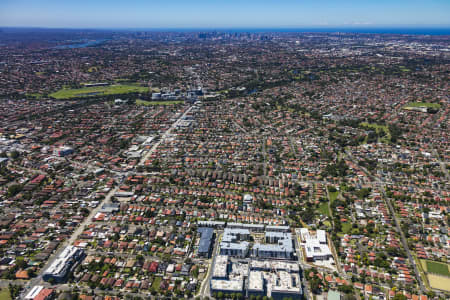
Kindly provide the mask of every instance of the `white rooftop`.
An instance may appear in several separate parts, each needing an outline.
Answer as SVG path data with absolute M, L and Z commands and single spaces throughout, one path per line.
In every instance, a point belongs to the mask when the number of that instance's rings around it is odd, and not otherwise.
M 227 270 L 228 256 L 224 255 L 217 255 L 216 258 L 214 267 L 213 272 L 213 278 L 225 278 L 227 274 Z
M 262 272 L 258 271 L 251 271 L 249 277 L 249 281 L 248 288 L 249 292 L 263 292 L 264 288 L 264 281 Z
M 242 292 L 243 288 L 243 280 L 221 280 L 213 279 L 210 281 L 211 285 L 211 289 L 214 290 L 218 290 L 230 292 Z

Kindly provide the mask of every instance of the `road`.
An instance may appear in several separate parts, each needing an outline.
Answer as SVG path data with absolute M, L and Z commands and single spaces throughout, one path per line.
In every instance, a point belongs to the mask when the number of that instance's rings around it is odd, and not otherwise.
M 141 256 L 146 260 L 157 261 L 161 261 L 161 257 L 157 256 L 142 254 L 135 254 L 132 252 L 127 252 L 109 251 L 87 250 L 86 253 L 88 255 L 103 256 L 107 256 L 124 259 L 126 260 L 129 259 L 136 259 L 137 256 Z M 183 263 L 184 261 L 185 260 L 181 257 L 172 257 L 171 260 L 176 262 L 177 263 Z
M 408 259 L 413 268 L 417 282 L 418 281 L 421 292 L 425 294 L 427 291 L 424 285 L 416 264 L 408 246 L 406 239 L 402 230 L 401 231 L 400 223 L 396 215 L 392 204 L 390 200 L 385 193 L 386 188 L 385 186 L 385 182 L 378 177 L 373 175 L 364 167 L 360 166 L 363 171 L 371 180 L 376 182 L 380 188 L 384 199 L 389 209 L 389 211 L 395 223 L 396 229 L 400 236 L 401 243 L 407 254 Z M 353 156 L 350 151 L 346 151 L 346 154 L 351 161 L 358 166 L 357 160 Z
M 266 148 L 267 138 L 264 137 L 262 140 L 262 145 L 263 163 L 263 170 L 264 178 L 266 178 L 267 174 L 267 152 Z
M 102 206 L 109 201 L 118 189 L 117 187 L 110 190 L 108 193 L 98 206 L 90 212 L 90 213 L 84 220 L 75 230 L 70 237 L 62 244 L 58 248 L 49 258 L 45 264 L 36 277 L 32 279 L 26 284 L 24 289 L 22 292 L 21 297 L 24 297 L 34 286 L 39 285 L 44 285 L 42 277 L 44 273 L 66 247 L 74 243 L 80 234 L 84 231 L 85 227 L 90 225 L 94 216 L 100 211 Z M 168 138 L 172 131 L 187 114 L 191 111 L 193 107 L 191 106 L 171 125 L 169 129 L 165 131 L 160 140 L 156 143 L 153 146 L 140 161 L 139 165 L 143 165 L 146 160 L 151 156 L 160 144 Z M 88 169 L 94 167 L 87 164 L 82 165 Z
M 443 173 L 444 173 L 446 178 L 449 183 L 450 181 L 450 177 L 448 171 L 444 162 L 442 162 L 439 155 L 435 149 L 432 150 L 434 156 L 436 157 Z
M 385 194 L 384 185 L 382 191 L 385 201 L 387 204 L 389 208 L 389 210 L 394 220 L 396 227 L 396 228 L 400 235 L 401 241 L 403 246 L 406 251 L 408 258 L 410 262 L 413 267 L 417 281 L 418 281 L 422 293 L 426 293 L 426 289 L 421 279 L 420 274 L 417 267 L 414 259 L 409 249 L 406 239 L 402 230 L 401 231 L 400 223 L 397 218 L 393 207 L 391 203 L 390 199 L 387 198 Z
M 248 133 L 248 131 L 241 126 L 234 120 L 233 121 L 232 120 L 233 124 L 243 132 L 246 133 Z
M 329 210 L 330 215 L 329 219 L 330 219 L 333 229 L 334 227 L 334 223 L 333 212 L 331 206 L 331 200 L 330 195 L 328 189 L 327 185 L 326 187 L 325 185 L 325 189 L 328 201 L 327 202 L 328 212 Z
M 211 296 L 210 295 L 210 284 L 209 284 L 212 274 L 212 269 L 214 268 L 216 256 L 219 254 L 219 248 L 218 246 L 221 239 L 221 234 L 217 234 L 217 235 L 213 249 L 212 254 L 212 259 L 210 266 L 209 266 L 207 274 L 201 285 L 199 294 L 194 297 L 200 296 L 203 298 Z
M 303 257 L 299 240 L 299 235 L 298 237 L 297 232 L 296 230 L 294 237 L 294 245 L 295 247 L 299 265 L 301 266 L 302 272 L 301 278 L 302 282 L 303 289 L 303 293 L 306 299 L 306 300 L 310 300 L 313 299 L 313 295 L 310 291 L 307 280 L 306 281 L 305 272 L 311 267 L 306 264 L 303 263 Z
M 175 129 L 177 126 L 186 115 L 192 110 L 193 106 L 190 106 L 170 127 L 164 132 L 158 142 L 155 143 L 152 147 L 142 158 L 138 165 L 139 166 L 143 166 L 146 160 L 148 160 L 150 156 L 154 153 L 158 146 L 167 139 L 170 135 L 173 129 Z
M 129 291 L 124 288 L 120 289 L 121 290 L 115 289 L 107 290 L 98 288 L 90 289 L 85 286 L 81 285 L 80 286 L 76 285 L 79 289 L 86 292 L 86 294 L 93 294 L 99 296 L 103 298 L 106 294 L 110 296 L 117 296 L 123 300 L 126 296 L 129 296 L 131 300 L 134 297 L 139 297 L 145 299 L 157 299 L 157 296 L 151 296 L 150 293 L 134 293 Z M 67 284 L 62 284 L 55 286 L 47 286 L 55 289 L 61 292 L 68 292 L 72 291 L 73 293 L 74 288 Z
M 76 229 L 72 234 L 70 238 L 68 239 L 62 244 L 59 247 L 49 258 L 44 266 L 40 271 L 36 277 L 30 280 L 30 281 L 26 286 L 23 292 L 22 296 L 26 295 L 33 287 L 42 283 L 42 278 L 43 274 L 47 269 L 55 260 L 66 247 L 74 243 L 79 235 L 83 232 L 84 228 L 92 223 L 92 219 L 100 210 L 103 205 L 108 202 L 117 190 L 119 188 L 111 189 L 105 197 L 97 207 L 93 209 L 90 213 L 84 220 Z

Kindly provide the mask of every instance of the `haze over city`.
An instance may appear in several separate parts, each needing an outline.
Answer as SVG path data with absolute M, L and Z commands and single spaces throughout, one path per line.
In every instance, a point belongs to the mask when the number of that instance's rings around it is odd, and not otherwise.
M 395 1 L 383 0 L 369 0 L 365 1 L 349 0 L 336 1 L 332 0 L 254 0 L 242 1 L 194 0 L 190 1 L 178 0 L 134 0 L 128 1 L 106 0 L 87 1 L 27 0 L 5 0 L 0 3 L 0 26 L 76 28 L 234 28 L 238 27 L 251 28 L 261 28 L 335 27 L 360 26 L 380 27 L 393 26 L 420 27 L 425 26 L 450 27 L 450 2 L 445 0 L 399 0 Z

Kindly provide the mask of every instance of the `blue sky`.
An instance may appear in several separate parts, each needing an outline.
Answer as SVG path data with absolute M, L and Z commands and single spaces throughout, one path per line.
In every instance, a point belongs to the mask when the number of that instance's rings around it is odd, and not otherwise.
M 140 0 L 0 0 L 0 26 L 28 26 L 51 27 L 97 28 L 210 28 L 257 27 L 261 28 L 280 27 L 316 27 L 325 26 L 329 27 L 368 26 L 407 26 L 416 27 L 431 26 L 450 27 L 450 0 L 287 0 Z

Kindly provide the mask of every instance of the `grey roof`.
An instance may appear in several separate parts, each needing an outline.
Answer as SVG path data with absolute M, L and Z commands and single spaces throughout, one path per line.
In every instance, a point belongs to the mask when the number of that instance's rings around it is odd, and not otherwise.
M 117 203 L 105 203 L 101 208 L 101 212 L 111 213 L 119 210 L 120 208 L 119 204 Z
M 341 296 L 339 292 L 331 290 L 328 293 L 327 299 L 330 300 L 340 300 Z
M 204 227 L 200 227 L 197 231 L 201 234 L 198 251 L 200 253 L 207 253 L 209 252 L 214 232 L 213 228 Z
M 265 236 L 271 236 L 280 237 L 279 241 L 278 239 L 278 244 L 260 244 L 258 243 L 254 244 L 253 249 L 255 250 L 262 251 L 283 252 L 289 253 L 294 251 L 293 245 L 292 242 L 292 237 L 290 233 L 268 232 L 266 232 Z
M 225 228 L 224 233 L 222 239 L 223 242 L 233 242 L 239 239 L 236 237 L 239 235 L 249 235 L 250 233 L 251 232 L 247 229 L 233 228 L 227 228 L 229 227 Z
M 266 227 L 266 231 L 282 231 L 287 232 L 291 229 L 290 228 L 289 226 L 281 226 L 269 225 L 267 226 Z
M 253 229 L 264 229 L 264 225 L 262 224 L 249 224 L 241 223 L 229 222 L 231 223 L 227 223 L 227 226 L 231 228 L 246 228 L 250 230 Z
M 227 242 L 221 242 L 220 246 L 221 250 L 237 250 L 244 251 L 249 248 L 249 243 L 244 241 L 244 242 L 237 243 Z

